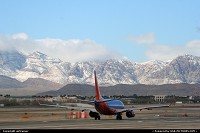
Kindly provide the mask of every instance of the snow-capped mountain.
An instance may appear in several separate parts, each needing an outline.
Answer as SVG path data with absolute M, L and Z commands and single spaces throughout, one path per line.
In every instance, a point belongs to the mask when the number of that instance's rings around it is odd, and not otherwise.
M 186 83 L 200 83 L 200 57 L 189 55 L 178 56 L 178 57 L 170 61 L 157 61 L 157 60 L 140 63 L 133 62 L 126 60 L 117 60 L 113 59 L 102 62 L 78 62 L 73 64 L 68 62 L 64 62 L 59 59 L 52 58 L 40 52 L 36 52 L 29 54 L 24 54 L 17 51 L 8 52 L 0 51 L 0 75 L 8 76 L 9 77 L 14 78 L 22 82 L 30 78 L 40 78 L 48 80 L 54 82 L 62 84 L 75 83 L 94 84 L 93 75 L 93 71 L 96 70 L 98 78 L 99 84 L 104 85 L 127 84 L 151 84 L 158 85 L 163 84 Z

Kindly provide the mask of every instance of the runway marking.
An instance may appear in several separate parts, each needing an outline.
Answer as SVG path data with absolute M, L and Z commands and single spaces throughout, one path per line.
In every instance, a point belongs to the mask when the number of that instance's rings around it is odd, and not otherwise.
M 42 127 L 49 128 L 49 127 L 56 128 L 60 128 L 64 129 L 62 128 L 71 129 L 75 129 L 79 128 L 84 129 L 82 128 L 87 129 L 93 129 L 94 126 L 94 130 L 96 128 L 100 129 L 99 128 L 103 129 L 107 129 L 120 128 L 130 128 L 128 129 L 132 128 L 133 125 L 130 123 L 131 124 L 123 123 L 116 123 L 113 128 L 113 123 L 95 123 L 97 124 L 86 123 L 82 124 L 84 123 L 80 123 L 80 125 L 70 125 L 72 124 L 68 125 L 64 125 L 52 126 L 44 126 Z
M 69 120 L 51 121 L 35 121 L 26 123 L 22 122 L 14 124 L 12 127 L 12 129 L 22 129 L 20 128 L 27 129 L 71 129 L 137 129 L 137 127 L 148 129 L 149 128 L 160 128 L 155 126 L 157 124 L 155 123 L 160 123 L 160 127 L 162 124 L 163 126 L 166 124 L 171 127 L 176 128 L 176 126 L 174 126 L 174 123 L 181 123 L 181 125 L 187 127 L 188 126 L 187 124 L 191 122 L 196 122 L 192 125 L 197 125 L 196 123 L 200 123 L 200 120 L 194 119 L 152 119 L 143 118 L 142 120 L 138 119 L 124 119 L 119 121 L 115 120 L 108 119 L 104 119 L 96 121 L 91 119 L 89 120 L 75 120 L 67 121 Z M 3 129 L 11 129 L 7 127 L 6 126 L 7 124 L 4 123 L 3 126 L 5 124 L 5 128 Z

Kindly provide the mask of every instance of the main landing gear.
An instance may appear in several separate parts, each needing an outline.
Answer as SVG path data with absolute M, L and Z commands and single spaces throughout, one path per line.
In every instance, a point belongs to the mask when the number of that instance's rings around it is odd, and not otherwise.
M 116 120 L 122 120 L 122 116 L 121 113 L 118 113 L 116 116 Z
M 95 118 L 95 120 L 100 120 L 100 116 L 99 113 L 90 111 L 89 113 L 90 117 Z
M 95 116 L 95 120 L 100 120 L 100 115 L 96 115 L 98 116 Z

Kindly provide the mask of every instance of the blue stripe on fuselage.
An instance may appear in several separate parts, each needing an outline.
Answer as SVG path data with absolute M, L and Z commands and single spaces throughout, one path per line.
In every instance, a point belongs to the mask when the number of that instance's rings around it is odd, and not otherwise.
M 120 109 L 124 109 L 124 104 L 119 100 L 114 100 L 106 102 L 108 106 L 111 110 Z

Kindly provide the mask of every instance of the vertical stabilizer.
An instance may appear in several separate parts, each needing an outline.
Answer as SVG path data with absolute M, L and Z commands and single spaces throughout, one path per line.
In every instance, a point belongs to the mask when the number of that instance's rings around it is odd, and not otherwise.
M 96 71 L 94 71 L 95 81 L 95 88 L 96 96 L 96 100 L 99 101 L 101 100 L 101 96 L 100 93 L 97 79 L 96 75 Z

